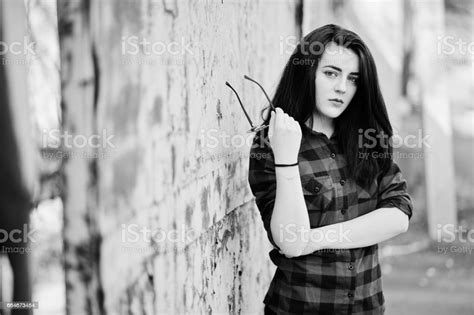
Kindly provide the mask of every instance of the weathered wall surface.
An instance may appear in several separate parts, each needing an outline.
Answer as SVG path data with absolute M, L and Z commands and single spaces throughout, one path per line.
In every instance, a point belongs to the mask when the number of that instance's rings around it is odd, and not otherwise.
M 400 96 L 402 85 L 393 79 L 401 76 L 402 43 L 401 28 L 402 5 L 391 3 L 395 18 L 387 18 L 387 5 L 376 6 L 366 2 L 375 15 L 380 14 L 377 31 L 373 31 L 373 21 L 364 19 L 365 6 L 353 1 L 173 1 L 138 0 L 70 1 L 59 0 L 58 5 L 61 51 L 61 68 L 63 123 L 65 130 L 78 135 L 104 134 L 100 147 L 88 147 L 67 162 L 64 169 L 65 243 L 68 312 L 72 314 L 237 313 L 262 313 L 262 301 L 275 268 L 267 257 L 270 247 L 247 182 L 249 142 L 248 125 L 233 94 L 224 84 L 228 80 L 237 90 L 255 123 L 266 100 L 257 86 L 243 79 L 244 73 L 260 81 L 271 94 L 299 36 L 327 23 L 340 24 L 359 33 L 371 49 L 378 65 L 382 88 L 393 123 L 400 126 L 407 112 L 407 105 Z M 381 49 L 379 38 L 387 35 L 394 41 Z
M 65 171 L 67 186 L 65 196 L 65 232 L 69 313 L 77 313 L 84 309 L 92 313 L 127 314 L 182 313 L 262 313 L 262 301 L 274 269 L 268 257 L 270 247 L 247 182 L 249 145 L 241 142 L 253 135 L 245 133 L 249 127 L 234 96 L 224 83 L 228 81 L 237 89 L 254 120 L 259 123 L 259 113 L 265 101 L 258 87 L 242 79 L 245 73 L 259 81 L 272 93 L 288 55 L 280 47 L 286 36 L 297 36 L 299 31 L 295 18 L 295 1 L 114 1 L 108 0 L 59 5 L 60 18 L 63 103 L 65 129 L 74 133 L 114 135 L 104 150 L 95 148 L 87 153 L 95 159 L 80 158 L 69 161 Z M 187 231 L 187 238 L 178 236 Z M 84 259 L 74 260 L 74 254 Z

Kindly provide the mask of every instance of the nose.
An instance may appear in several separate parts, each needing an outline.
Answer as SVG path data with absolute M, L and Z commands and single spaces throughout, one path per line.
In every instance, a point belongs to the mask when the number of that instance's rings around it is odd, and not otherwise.
M 340 78 L 337 82 L 335 86 L 335 91 L 339 94 L 344 94 L 346 91 L 346 80 L 344 78 Z

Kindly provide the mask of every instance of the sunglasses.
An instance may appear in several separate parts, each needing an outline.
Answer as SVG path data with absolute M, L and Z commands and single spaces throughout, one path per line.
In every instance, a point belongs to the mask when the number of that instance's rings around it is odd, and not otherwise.
M 252 121 L 244 107 L 238 94 L 232 86 L 226 81 L 225 83 L 235 94 L 246 117 L 251 127 L 250 130 L 247 131 L 248 133 L 257 132 L 266 128 L 270 126 L 263 124 L 259 126 L 255 126 Z M 258 85 L 265 95 L 270 105 L 271 110 L 274 112 L 275 108 L 267 93 L 261 85 L 261 84 L 244 74 L 244 78 Z

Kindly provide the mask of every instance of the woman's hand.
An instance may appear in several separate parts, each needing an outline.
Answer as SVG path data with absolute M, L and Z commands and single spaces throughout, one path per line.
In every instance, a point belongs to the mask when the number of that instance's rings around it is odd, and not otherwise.
M 271 115 L 268 134 L 270 143 L 275 159 L 275 164 L 292 164 L 298 162 L 298 155 L 300 147 L 302 134 L 300 124 L 287 114 L 280 108 L 276 108 L 276 110 L 271 112 Z

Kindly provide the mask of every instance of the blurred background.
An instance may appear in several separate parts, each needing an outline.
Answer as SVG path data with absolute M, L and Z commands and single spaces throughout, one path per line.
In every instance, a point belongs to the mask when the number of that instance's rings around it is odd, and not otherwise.
M 34 314 L 151 314 L 172 313 L 263 314 L 262 302 L 275 268 L 267 256 L 271 248 L 247 182 L 249 143 L 248 124 L 225 81 L 231 82 L 242 98 L 253 121 L 260 122 L 259 111 L 267 104 L 257 88 L 243 82 L 244 73 L 261 82 L 269 93 L 273 94 L 284 66 L 300 38 L 317 27 L 333 22 L 356 32 L 369 46 L 377 64 L 381 86 L 398 143 L 395 158 L 408 182 L 409 191 L 414 201 L 414 212 L 408 232 L 380 245 L 384 290 L 388 314 L 474 314 L 474 146 L 474 46 L 473 1 L 469 0 L 331 0 L 188 1 L 174 0 L 73 0 L 1 0 L 0 59 L 3 140 L 1 212 L 0 301 L 18 301 L 14 295 L 38 302 Z M 24 225 L 33 233 L 28 242 L 13 246 L 4 241 L 10 228 Z M 4 306 L 0 314 L 10 314 Z

